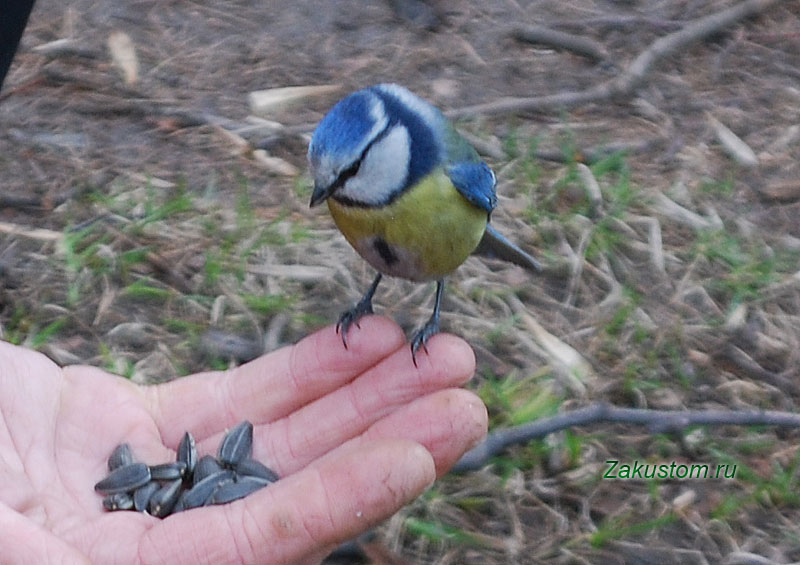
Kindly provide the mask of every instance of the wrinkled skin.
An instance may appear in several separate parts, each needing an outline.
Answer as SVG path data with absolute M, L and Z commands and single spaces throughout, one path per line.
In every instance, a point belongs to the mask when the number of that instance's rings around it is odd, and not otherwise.
M 73 366 L 61 369 L 41 354 L 0 342 L 0 541 L 4 562 L 57 563 L 317 563 L 338 543 L 362 533 L 416 497 L 486 433 L 486 408 L 475 395 L 458 387 L 473 375 L 475 357 L 466 343 L 450 335 L 434 336 L 415 368 L 401 329 L 385 318 L 369 316 L 349 335 L 347 350 L 331 327 L 231 371 L 199 374 L 155 386 L 139 386 L 93 367 Z M 118 442 L 129 441 L 138 460 L 151 464 L 172 460 L 181 436 L 187 429 L 197 437 L 199 454 L 214 453 L 226 429 L 247 418 L 255 425 L 254 456 L 276 470 L 283 479 L 243 499 L 223 506 L 194 509 L 162 520 L 134 512 L 105 512 L 92 485 L 106 474 L 107 457 Z

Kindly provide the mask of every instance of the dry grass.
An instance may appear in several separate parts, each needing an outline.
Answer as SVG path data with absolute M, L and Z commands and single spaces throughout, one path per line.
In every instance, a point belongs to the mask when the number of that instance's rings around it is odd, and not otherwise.
M 244 124 L 249 91 L 278 86 L 339 83 L 347 90 L 385 80 L 401 82 L 447 108 L 518 96 L 588 88 L 608 78 L 666 29 L 733 4 L 728 1 L 643 3 L 644 24 L 599 23 L 605 8 L 591 1 L 458 3 L 436 33 L 405 28 L 384 4 L 342 1 L 326 12 L 311 2 L 220 8 L 204 3 L 118 5 L 94 0 L 38 3 L 0 109 L 0 165 L 4 172 L 4 197 L 16 205 L 3 209 L 0 236 L 0 330 L 4 339 L 38 348 L 62 363 L 90 362 L 146 383 L 234 363 L 295 340 L 330 321 L 366 287 L 372 274 L 335 232 L 327 215 L 308 211 L 309 180 L 274 174 L 207 118 L 211 115 Z M 494 426 L 515 424 L 593 401 L 665 409 L 708 408 L 797 410 L 800 327 L 800 86 L 800 1 L 785 1 L 763 15 L 663 62 L 634 99 L 545 115 L 474 117 L 460 126 L 485 144 L 499 178 L 500 208 L 494 219 L 503 231 L 549 264 L 545 275 L 533 281 L 513 266 L 471 259 L 452 277 L 443 318 L 444 327 L 467 338 L 477 351 L 480 369 L 473 385 L 488 403 Z M 654 436 L 631 426 L 603 426 L 566 433 L 511 450 L 482 472 L 448 477 L 381 527 L 378 543 L 416 563 L 611 562 L 743 563 L 748 551 L 780 562 L 800 559 L 797 433 L 770 429 L 698 429 L 681 436 Z M 607 459 L 737 464 L 736 480 L 613 481 L 601 479 Z M 612 61 L 602 66 L 565 53 L 514 42 L 508 24 L 564 21 L 592 23 L 567 27 L 602 42 Z M 275 118 L 292 130 L 287 134 L 248 134 L 247 140 L 304 171 L 304 132 L 336 98 L 332 95 L 282 110 Z M 432 290 L 395 280 L 381 288 L 376 303 L 408 329 L 426 318 Z M 128 32 L 139 56 L 139 83 L 126 86 L 104 50 L 107 35 L 118 28 Z M 84 53 L 46 58 L 31 48 L 63 37 L 77 40 Z M 579 155 L 618 142 L 635 149 L 582 166 Z M 760 164 L 748 167 L 719 127 L 721 123 L 752 149 Z M 567 358 L 525 319 L 529 313 L 545 332 L 578 353 L 586 364 Z

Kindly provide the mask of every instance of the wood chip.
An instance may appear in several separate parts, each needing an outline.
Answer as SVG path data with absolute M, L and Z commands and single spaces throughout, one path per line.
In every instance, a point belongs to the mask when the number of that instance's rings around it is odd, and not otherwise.
M 688 226 L 695 230 L 703 230 L 722 227 L 721 221 L 716 217 L 706 218 L 678 204 L 660 192 L 655 195 L 653 202 L 653 206 L 657 213 L 666 217 L 671 220 Z
M 341 89 L 341 85 L 335 84 L 328 85 L 285 87 L 250 92 L 248 96 L 248 102 L 252 113 L 258 115 L 267 116 L 272 115 L 283 110 L 289 106 L 306 100 L 313 97 L 325 95 L 337 91 Z
M 800 180 L 794 179 L 788 181 L 771 183 L 764 186 L 757 187 L 758 192 L 764 197 L 773 200 L 781 202 L 788 202 L 800 199 Z
M 590 203 L 592 216 L 597 216 L 603 212 L 603 198 L 600 186 L 593 173 L 589 167 L 582 163 L 577 163 L 576 167 L 580 178 L 585 190 Z
M 558 368 L 562 374 L 569 379 L 570 388 L 582 394 L 586 394 L 586 383 L 595 381 L 596 377 L 591 365 L 578 351 L 549 332 L 531 316 L 524 304 L 515 296 L 511 295 L 508 299 L 509 304 L 514 312 L 518 315 L 525 326 L 531 333 L 535 341 L 539 344 L 553 366 Z
M 603 45 L 587 37 L 572 34 L 536 25 L 516 25 L 511 32 L 512 36 L 519 40 L 569 51 L 596 61 L 601 61 L 608 58 L 608 53 Z
M 125 33 L 120 31 L 114 31 L 109 36 L 107 42 L 107 46 L 113 62 L 119 69 L 126 85 L 132 85 L 138 82 L 139 74 L 138 61 L 133 42 L 129 36 Z
M 673 499 L 672 502 L 673 509 L 677 512 L 683 512 L 696 501 L 697 497 L 696 491 L 689 489 L 684 491 Z
M 745 142 L 722 123 L 709 113 L 707 113 L 707 117 L 715 133 L 717 139 L 729 155 L 739 164 L 746 167 L 755 167 L 760 163 L 755 153 Z
M 269 155 L 265 150 L 259 149 L 253 151 L 252 155 L 256 163 L 273 173 L 284 176 L 295 176 L 299 174 L 298 168 L 283 159 Z
M 117 294 L 116 288 L 111 286 L 107 276 L 105 274 L 102 278 L 103 282 L 103 289 L 102 294 L 98 303 L 97 310 L 91 326 L 97 326 L 105 314 L 106 314 L 116 298 Z
M 268 265 L 248 265 L 246 270 L 250 273 L 305 282 L 315 282 L 330 279 L 334 276 L 334 270 L 327 267 L 302 265 L 287 265 L 272 264 Z
M 41 228 L 30 228 L 26 226 L 0 221 L 0 233 L 10 234 L 41 241 L 52 241 L 59 242 L 63 240 L 63 233 Z

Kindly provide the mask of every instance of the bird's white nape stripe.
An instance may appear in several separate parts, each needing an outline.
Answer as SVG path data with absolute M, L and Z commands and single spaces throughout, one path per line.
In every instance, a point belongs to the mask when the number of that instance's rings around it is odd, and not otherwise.
M 419 97 L 400 85 L 387 83 L 378 86 L 381 90 L 399 99 L 402 103 L 405 106 L 421 117 L 422 121 L 427 124 L 436 124 L 441 118 L 440 114 L 430 103 Z
M 369 112 L 374 124 L 368 135 L 364 139 L 364 147 L 379 135 L 386 127 L 388 123 L 388 117 L 383 102 L 374 94 L 370 96 L 370 103 Z
M 407 178 L 410 156 L 410 139 L 407 128 L 398 124 L 393 127 L 384 137 L 372 145 L 365 156 L 357 174 L 349 180 L 336 194 L 363 205 L 374 206 L 385 204 L 392 194 L 404 187 Z

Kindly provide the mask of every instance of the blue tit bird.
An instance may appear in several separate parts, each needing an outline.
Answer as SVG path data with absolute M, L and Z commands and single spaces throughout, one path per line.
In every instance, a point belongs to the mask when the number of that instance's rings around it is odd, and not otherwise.
M 322 120 L 314 132 L 308 150 L 308 158 L 315 185 L 310 204 L 315 206 L 325 201 L 338 228 L 350 244 L 378 273 L 365 295 L 355 306 L 341 315 L 337 325 L 346 348 L 348 331 L 361 317 L 373 313 L 372 300 L 383 274 L 419 282 L 436 281 L 435 303 L 431 318 L 411 339 L 412 356 L 416 365 L 416 353 L 438 330 L 445 276 L 455 270 L 473 252 L 505 259 L 535 272 L 542 269 L 538 262 L 498 233 L 489 223 L 491 213 L 497 204 L 494 173 L 438 109 L 405 88 L 395 84 L 380 84 L 353 93 L 338 102 Z

